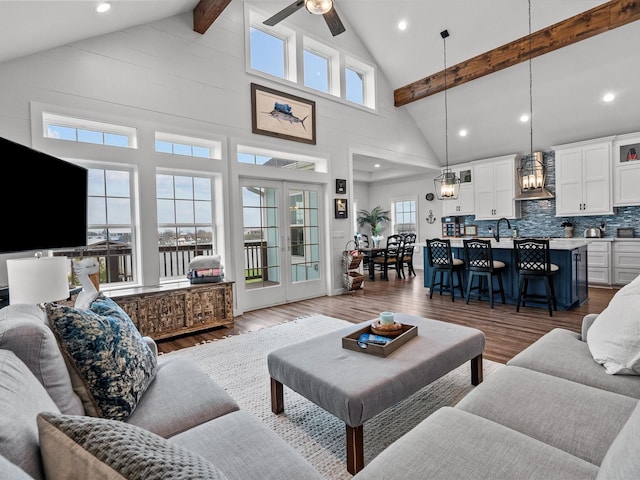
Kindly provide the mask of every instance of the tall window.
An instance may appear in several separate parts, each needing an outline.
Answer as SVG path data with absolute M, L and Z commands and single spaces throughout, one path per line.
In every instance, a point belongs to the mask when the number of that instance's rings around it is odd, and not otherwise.
M 361 61 L 350 57 L 346 57 L 344 70 L 346 90 L 345 94 L 348 101 L 371 108 L 375 108 L 375 70 L 373 66 Z
M 264 72 L 277 77 L 285 79 L 286 43 L 284 39 L 275 36 L 253 27 L 250 28 L 250 41 L 251 47 L 250 52 L 251 64 L 251 68 Z
M 212 179 L 208 177 L 164 174 L 156 174 L 156 185 L 158 225 L 158 238 L 160 254 L 160 274 L 164 279 L 172 277 L 186 278 L 189 262 L 195 255 L 209 255 L 215 252 L 214 240 L 212 195 L 213 191 Z
M 319 55 L 305 49 L 304 54 L 304 85 L 311 88 L 327 93 L 329 90 L 329 63 L 326 57 Z
M 346 91 L 346 100 L 362 105 L 364 102 L 364 78 L 363 74 L 351 69 L 347 68 L 345 69 Z
M 393 228 L 393 232 L 397 234 L 413 233 L 417 233 L 416 216 L 416 200 L 403 200 L 393 202 L 392 220 Z

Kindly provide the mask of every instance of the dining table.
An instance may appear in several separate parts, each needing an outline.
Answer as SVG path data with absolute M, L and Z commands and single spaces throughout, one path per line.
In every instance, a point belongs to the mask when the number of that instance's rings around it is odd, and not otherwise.
M 375 281 L 375 265 L 373 259 L 381 254 L 384 254 L 385 248 L 383 247 L 363 247 L 358 249 L 359 252 L 365 256 L 364 263 L 368 265 L 369 281 Z

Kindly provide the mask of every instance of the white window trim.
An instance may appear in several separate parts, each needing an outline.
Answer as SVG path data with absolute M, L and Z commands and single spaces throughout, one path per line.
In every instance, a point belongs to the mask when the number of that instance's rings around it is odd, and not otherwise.
M 363 90 L 364 88 L 363 97 L 364 106 L 372 109 L 376 109 L 376 95 L 375 86 L 377 85 L 376 76 L 376 68 L 367 63 L 347 55 L 345 58 L 345 68 L 355 71 L 363 75 L 364 83 Z
M 305 35 L 303 38 L 303 51 L 308 51 L 316 55 L 327 59 L 328 63 L 328 78 L 329 82 L 328 89 L 328 93 L 336 97 L 341 97 L 340 78 L 340 55 L 338 51 L 319 42 Z
M 317 157 L 275 150 L 271 150 L 257 147 L 242 145 L 238 145 L 237 149 L 237 153 L 247 154 L 251 155 L 271 157 L 275 157 L 288 160 L 307 162 L 316 164 L 316 168 L 315 172 L 320 173 L 328 173 L 328 159 L 320 157 Z M 237 155 L 236 153 L 235 161 L 237 164 Z

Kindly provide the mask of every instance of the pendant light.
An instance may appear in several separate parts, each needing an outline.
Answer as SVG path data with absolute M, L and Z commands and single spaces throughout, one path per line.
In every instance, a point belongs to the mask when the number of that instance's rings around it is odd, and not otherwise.
M 544 189 L 546 174 L 546 170 L 544 162 L 543 152 L 533 152 L 533 100 L 532 87 L 533 83 L 532 76 L 532 42 L 531 11 L 531 0 L 528 0 L 529 56 L 529 112 L 530 144 L 529 155 L 522 162 L 520 168 L 517 169 L 519 184 L 520 182 L 521 192 L 530 194 L 540 192 Z
M 450 34 L 445 30 L 440 33 L 443 40 L 444 60 L 444 93 L 445 115 L 445 168 L 440 176 L 436 177 L 434 180 L 437 198 L 441 200 L 454 200 L 458 198 L 460 179 L 449 167 L 448 162 L 448 115 L 447 92 L 447 74 L 446 51 L 446 39 Z

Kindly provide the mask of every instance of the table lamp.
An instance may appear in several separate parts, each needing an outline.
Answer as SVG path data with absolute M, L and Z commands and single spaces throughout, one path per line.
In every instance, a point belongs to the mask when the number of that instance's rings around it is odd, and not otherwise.
M 56 257 L 45 257 L 39 252 L 35 257 L 29 258 L 10 259 L 6 260 L 9 289 L 9 304 L 38 304 L 65 299 L 69 297 L 69 286 L 67 272 L 67 257 L 60 256 Z

